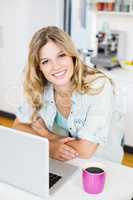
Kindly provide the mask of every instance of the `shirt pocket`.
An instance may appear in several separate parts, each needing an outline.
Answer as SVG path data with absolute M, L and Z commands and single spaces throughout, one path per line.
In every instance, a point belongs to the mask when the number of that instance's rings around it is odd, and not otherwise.
M 80 111 L 76 113 L 74 120 L 74 124 L 76 131 L 76 132 L 80 130 L 82 128 L 83 128 L 86 122 L 87 116 L 89 112 L 91 106 L 89 106 L 88 109 L 87 109 L 83 107 L 82 106 L 82 111 L 80 108 Z
M 74 120 L 74 124 L 76 131 L 77 131 L 83 127 L 84 125 L 84 123 L 83 119 L 79 118 L 75 118 Z

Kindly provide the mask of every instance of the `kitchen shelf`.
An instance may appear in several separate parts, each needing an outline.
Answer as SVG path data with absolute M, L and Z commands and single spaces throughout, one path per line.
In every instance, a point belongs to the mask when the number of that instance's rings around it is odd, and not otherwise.
M 125 0 L 125 3 L 123 0 L 123 4 L 121 4 L 122 7 L 120 8 L 116 7 L 117 3 L 116 5 L 116 0 L 112 1 L 106 0 L 91 0 L 91 4 L 90 8 L 95 12 L 97 13 L 95 14 L 99 14 L 102 15 L 100 14 L 108 15 L 106 14 L 111 15 L 126 16 L 133 16 L 133 0 L 129 0 L 128 3 L 127 5 L 126 2 L 128 0 Z M 105 4 L 113 3 L 114 1 L 114 7 L 112 4 L 112 7 L 108 5 L 107 5 Z M 127 9 L 126 6 L 130 6 L 127 8 L 130 10 L 124 10 Z M 96 4 L 102 4 L 100 5 L 96 6 L 98 5 Z M 118 10 L 119 9 L 123 9 L 122 10 Z M 106 5 L 106 7 L 104 6 Z M 116 10 L 114 9 L 118 9 Z M 113 10 L 110 10 L 111 9 Z
M 115 15 L 118 16 L 116 15 L 121 16 L 133 16 L 133 12 L 123 12 L 109 11 L 96 11 L 96 14 L 99 15 Z

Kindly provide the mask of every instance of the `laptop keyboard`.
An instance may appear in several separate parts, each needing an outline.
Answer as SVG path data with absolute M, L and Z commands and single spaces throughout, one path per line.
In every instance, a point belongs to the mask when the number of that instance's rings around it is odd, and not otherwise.
M 62 178 L 61 176 L 51 173 L 49 173 L 49 188 L 51 188 L 58 180 Z

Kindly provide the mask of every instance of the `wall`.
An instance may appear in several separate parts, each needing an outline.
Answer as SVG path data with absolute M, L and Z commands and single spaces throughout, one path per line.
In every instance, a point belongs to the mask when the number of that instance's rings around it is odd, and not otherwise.
M 2 0 L 0 3 L 0 110 L 2 110 L 13 113 L 16 111 L 16 108 L 21 100 L 22 92 L 21 82 L 20 82 L 23 69 L 26 62 L 28 44 L 34 32 L 38 29 L 44 26 L 51 25 L 56 25 L 62 27 L 63 25 L 63 0 L 36 0 L 38 1 L 30 0 L 12 0 L 14 1 L 6 0 Z
M 91 38 L 92 32 L 91 34 L 92 26 L 92 15 L 89 8 L 90 4 L 90 0 L 71 0 L 72 4 L 71 23 L 71 36 L 75 44 L 78 49 L 86 48 L 88 49 L 92 49 L 91 42 Z

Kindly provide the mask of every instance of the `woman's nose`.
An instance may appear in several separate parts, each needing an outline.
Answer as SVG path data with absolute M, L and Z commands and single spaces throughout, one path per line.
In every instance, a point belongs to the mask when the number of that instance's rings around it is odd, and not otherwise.
M 52 65 L 54 69 L 58 69 L 59 68 L 59 64 L 55 59 L 53 62 L 52 60 Z

